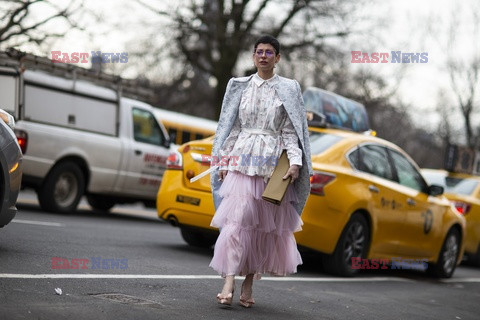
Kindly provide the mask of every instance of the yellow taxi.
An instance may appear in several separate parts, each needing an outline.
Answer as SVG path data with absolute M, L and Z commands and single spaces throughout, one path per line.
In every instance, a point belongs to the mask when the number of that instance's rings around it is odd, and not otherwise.
M 445 190 L 445 195 L 452 203 L 459 213 L 465 216 L 467 225 L 466 227 L 465 252 L 469 262 L 476 266 L 480 266 L 480 176 L 462 173 L 455 173 L 444 170 L 426 169 L 422 169 L 422 173 L 428 182 L 443 186 Z
M 368 119 L 364 106 L 354 101 L 318 88 L 307 88 L 303 93 L 310 130 L 310 140 L 314 174 L 311 178 L 311 191 L 302 216 L 303 230 L 295 234 L 299 246 L 322 253 L 324 267 L 330 272 L 346 276 L 352 275 L 361 269 L 396 268 L 422 269 L 440 277 L 450 277 L 463 256 L 465 233 L 465 218 L 453 208 L 447 198 L 442 195 L 443 187 L 436 185 L 428 185 L 414 161 L 396 145 L 376 137 L 369 130 Z M 159 217 L 179 227 L 184 240 L 190 245 L 208 247 L 214 244 L 219 231 L 209 226 L 215 211 L 211 192 L 209 176 L 202 177 L 191 184 L 190 180 L 210 167 L 209 158 L 212 146 L 212 137 L 182 145 L 169 156 L 165 173 L 157 197 L 157 209 Z
M 351 275 L 361 269 L 378 267 L 383 262 L 412 266 L 416 263 L 427 265 L 427 270 L 440 277 L 451 277 L 463 254 L 465 233 L 465 220 L 442 194 L 444 189 L 440 186 L 427 184 L 413 160 L 396 145 L 371 135 L 330 128 L 312 128 L 310 137 L 314 174 L 311 178 L 311 192 L 302 215 L 303 230 L 295 234 L 298 245 L 324 254 L 324 265 L 328 271 L 345 276 Z M 169 156 L 166 169 L 157 198 L 158 217 L 179 226 L 184 240 L 190 245 L 208 247 L 214 244 L 218 231 L 209 225 L 215 211 L 210 186 L 210 179 L 208 175 L 192 183 L 190 179 L 209 168 L 209 156 L 212 145 L 212 137 L 183 144 Z

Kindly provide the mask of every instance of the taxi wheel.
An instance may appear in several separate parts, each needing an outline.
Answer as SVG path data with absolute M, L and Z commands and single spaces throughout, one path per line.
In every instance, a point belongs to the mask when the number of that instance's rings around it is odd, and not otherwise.
M 209 248 L 215 244 L 217 237 L 209 234 L 206 232 L 202 232 L 202 231 L 186 227 L 180 227 L 182 237 L 186 243 L 194 247 Z
M 342 276 L 353 276 L 358 270 L 352 268 L 352 258 L 357 257 L 366 258 L 367 253 L 370 240 L 370 233 L 368 224 L 366 219 L 362 214 L 355 213 L 345 227 L 341 235 L 333 254 L 324 257 L 324 266 L 327 272 L 328 272 Z
M 448 233 L 445 239 L 436 264 L 431 264 L 429 268 L 430 273 L 435 277 L 444 278 L 450 278 L 455 270 L 457 264 L 458 256 L 460 248 L 460 233 L 456 228 L 452 228 Z

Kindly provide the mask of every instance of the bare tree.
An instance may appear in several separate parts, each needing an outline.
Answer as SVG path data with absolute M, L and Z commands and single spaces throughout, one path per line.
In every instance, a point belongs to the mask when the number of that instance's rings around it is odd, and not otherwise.
M 70 28 L 80 28 L 77 23 L 73 21 L 72 15 L 80 9 L 83 5 L 83 1 L 79 0 L 75 1 L 68 1 L 66 6 L 61 7 L 48 0 L 0 0 L 0 48 L 19 46 L 28 43 L 39 45 L 48 39 L 54 37 L 62 37 Z M 49 22 L 63 20 L 67 25 L 63 32 L 58 32 L 58 28 L 54 31 L 47 28 Z M 45 11 L 44 15 L 34 13 L 42 4 Z
M 201 0 L 181 1 L 176 8 L 163 11 L 148 5 L 141 0 L 137 2 L 157 13 L 160 17 L 170 19 L 169 31 L 172 39 L 176 45 L 174 49 L 173 56 L 181 55 L 181 59 L 190 72 L 207 74 L 210 85 L 215 87 L 214 102 L 217 117 L 220 111 L 221 103 L 226 85 L 238 67 L 239 60 L 252 50 L 251 46 L 255 38 L 262 34 L 267 33 L 281 39 L 283 49 L 282 53 L 286 55 L 298 49 L 310 47 L 322 50 L 323 40 L 329 37 L 342 37 L 348 34 L 348 29 L 341 21 L 347 11 L 344 4 L 349 1 L 319 0 L 286 1 L 268 0 L 255 1 L 245 0 Z M 331 23 L 326 23 L 329 18 Z M 176 59 L 177 63 L 181 60 Z
M 459 26 L 466 23 L 465 20 L 460 20 L 458 13 L 461 8 L 457 5 L 452 12 L 452 18 L 449 28 L 447 44 L 448 55 L 447 62 L 447 69 L 450 80 L 452 92 L 456 100 L 456 104 L 463 117 L 465 124 L 465 134 L 467 145 L 473 148 L 480 147 L 480 136 L 476 133 L 480 131 L 480 126 L 474 127 L 472 120 L 473 113 L 478 110 L 479 106 L 478 91 L 480 83 L 480 50 L 478 39 L 480 39 L 480 16 L 478 2 L 476 8 L 468 8 L 471 13 L 471 21 L 473 27 L 470 31 L 471 39 L 472 53 L 470 57 L 467 57 L 468 52 L 463 55 L 458 54 L 457 45 Z

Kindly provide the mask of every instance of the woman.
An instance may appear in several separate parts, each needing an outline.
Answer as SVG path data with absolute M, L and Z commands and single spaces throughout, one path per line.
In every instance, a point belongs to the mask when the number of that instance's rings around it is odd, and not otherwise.
M 245 276 L 241 289 L 240 304 L 245 307 L 251 307 L 254 303 L 252 292 L 253 279 L 260 279 L 260 275 L 266 273 L 279 276 L 295 273 L 298 265 L 302 263 L 293 234 L 301 229 L 302 222 L 300 216 L 310 189 L 309 177 L 312 173 L 309 142 L 306 119 L 306 114 L 300 87 L 297 81 L 281 77 L 273 73 L 275 66 L 280 60 L 280 43 L 272 36 L 261 36 L 254 45 L 253 59 L 258 72 L 250 77 L 232 78 L 228 83 L 212 151 L 212 159 L 223 159 L 220 168 L 211 175 L 212 190 L 216 209 L 211 225 L 220 229 L 220 234 L 215 245 L 214 257 L 209 265 L 226 279 L 223 288 L 217 296 L 218 303 L 231 305 L 235 287 L 234 280 L 236 275 Z M 269 160 L 278 158 L 285 148 L 290 164 L 284 179 L 291 178 L 291 183 L 280 206 L 264 201 L 261 197 L 267 181 L 274 169 L 276 162 Z

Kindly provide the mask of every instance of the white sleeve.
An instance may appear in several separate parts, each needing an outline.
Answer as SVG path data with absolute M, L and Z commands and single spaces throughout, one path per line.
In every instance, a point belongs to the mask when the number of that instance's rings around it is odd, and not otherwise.
M 282 130 L 281 131 L 284 146 L 287 150 L 287 154 L 290 164 L 291 165 L 297 165 L 302 166 L 302 151 L 299 147 L 298 142 L 298 138 L 290 118 L 286 114 L 286 120 Z

